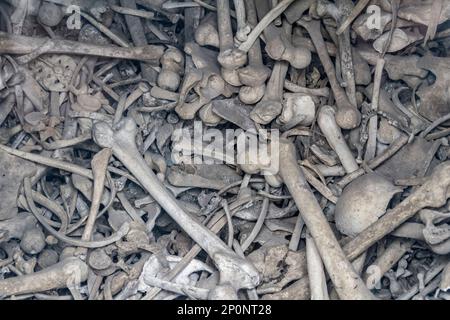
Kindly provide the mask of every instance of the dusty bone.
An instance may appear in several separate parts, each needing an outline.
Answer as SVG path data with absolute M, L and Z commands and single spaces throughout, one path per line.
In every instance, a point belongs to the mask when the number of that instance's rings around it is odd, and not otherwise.
M 217 59 L 222 67 L 222 78 L 228 83 L 234 86 L 240 86 L 241 84 L 238 76 L 237 69 L 245 64 L 247 60 L 247 56 L 246 53 L 234 47 L 233 36 L 230 13 L 229 0 L 217 0 L 217 15 L 218 23 L 217 21 L 219 36 L 219 43 L 220 51 Z
M 414 242 L 410 240 L 397 239 L 390 243 L 387 247 L 383 253 L 377 257 L 377 258 L 366 270 L 363 276 L 363 278 L 369 289 L 375 288 L 385 273 L 389 271 L 410 249 L 413 243 Z
M 339 60 L 342 80 L 345 84 L 345 90 L 349 100 L 353 105 L 357 105 L 356 96 L 355 76 L 352 53 L 352 48 L 350 36 L 350 29 L 346 28 L 343 32 L 337 35 L 338 46 L 339 50 Z M 335 4 L 322 0 L 317 3 L 316 10 L 320 16 L 329 15 L 335 20 L 338 25 L 348 16 L 353 6 L 352 0 L 337 0 Z
M 352 129 L 358 126 L 361 119 L 361 115 L 356 106 L 352 105 L 343 89 L 338 82 L 333 64 L 326 50 L 325 44 L 320 29 L 320 21 L 314 20 L 307 22 L 300 20 L 302 25 L 308 32 L 313 42 L 328 78 L 332 90 L 335 98 L 338 110 L 336 114 L 336 123 L 343 129 Z
M 179 97 L 179 94 L 176 93 L 168 90 L 163 89 L 157 86 L 153 86 L 150 90 L 150 95 L 155 98 L 158 99 L 166 100 L 171 101 L 178 101 Z
M 199 117 L 204 124 L 208 126 L 215 126 L 219 124 L 219 123 L 224 121 L 223 120 L 220 116 L 218 116 L 214 113 L 213 108 L 212 102 L 210 102 L 202 107 L 199 111 L 198 113 Z
M 361 232 L 374 222 L 385 213 L 388 204 L 394 194 L 402 191 L 402 188 L 396 187 L 388 180 L 374 173 L 370 173 L 362 176 L 356 179 L 346 186 L 343 191 L 337 202 L 335 210 L 335 218 L 336 226 L 341 233 L 352 237 Z
M 387 50 L 390 53 L 398 51 L 406 47 L 412 43 L 423 38 L 424 37 L 420 34 L 407 31 L 403 31 L 402 29 L 396 28 L 393 33 L 391 42 Z M 389 32 L 386 32 L 373 42 L 373 46 L 376 51 L 380 53 L 382 52 L 386 42 L 388 41 L 389 36 Z
M 262 17 L 257 25 L 253 29 L 249 35 L 248 34 L 247 40 L 240 44 L 238 49 L 241 51 L 246 53 L 252 46 L 254 42 L 258 39 L 260 35 L 266 28 L 269 25 L 281 14 L 287 9 L 287 7 L 295 0 L 282 0 L 274 7 L 263 17 Z
M 211 295 L 212 298 L 224 294 L 223 298 L 231 298 L 235 297 L 236 291 L 241 288 L 252 289 L 260 282 L 258 273 L 250 263 L 238 256 L 228 247 L 210 230 L 197 222 L 192 218 L 181 208 L 176 200 L 166 189 L 161 183 L 153 172 L 149 170 L 147 164 L 140 154 L 135 143 L 135 138 L 137 131 L 135 122 L 129 118 L 124 118 L 113 130 L 108 124 L 99 122 L 93 126 L 93 135 L 96 143 L 101 146 L 111 148 L 114 154 L 140 182 L 142 185 L 150 194 L 185 231 L 188 235 L 204 249 L 214 261 L 220 273 L 220 285 Z
M 0 242 L 6 242 L 13 238 L 20 239 L 26 230 L 31 228 L 36 225 L 36 219 L 31 215 L 27 213 L 19 213 L 18 215 L 10 219 L 4 221 L 0 221 L 0 232 L 2 235 L 0 238 Z
M 345 255 L 333 233 L 322 211 L 316 198 L 310 189 L 300 168 L 297 163 L 295 146 L 289 141 L 284 139 L 280 139 L 280 164 L 279 173 L 290 192 L 310 233 L 313 238 L 330 277 L 341 299 L 372 299 L 374 298 L 352 266 L 345 256 Z
M 15 217 L 18 211 L 16 200 L 17 199 L 21 182 L 25 176 L 32 175 L 39 168 L 35 164 L 21 159 L 18 159 L 12 155 L 8 154 L 6 151 L 0 150 L 0 161 L 1 165 L 0 172 L 0 198 L 2 199 L 0 203 L 0 221 Z
M 263 96 L 265 89 L 265 83 L 270 73 L 270 69 L 263 64 L 260 42 L 258 38 L 248 52 L 248 65 L 245 67 L 238 70 L 239 81 L 244 85 L 240 88 L 239 95 L 239 99 L 244 103 L 249 104 L 253 104 L 259 101 Z M 257 24 L 257 15 L 254 0 L 245 1 L 248 22 L 253 26 Z
M 313 99 L 309 96 L 304 94 L 294 93 L 283 93 L 283 109 L 281 115 L 277 119 L 277 123 L 282 125 L 281 129 L 284 131 L 288 130 L 298 125 L 306 126 L 310 126 L 313 122 L 315 118 L 316 111 L 316 107 Z
M 211 46 L 219 49 L 219 34 L 217 28 L 217 16 L 213 13 L 209 13 L 201 22 L 195 31 L 195 41 L 201 46 Z
M 352 28 L 364 41 L 373 40 L 377 38 L 382 34 L 386 27 L 392 19 L 392 14 L 384 11 L 381 11 L 379 16 L 380 28 L 372 28 L 374 29 L 369 28 L 370 24 L 368 22 L 372 15 L 367 13 L 363 14 L 356 18 L 353 24 L 352 23 Z
M 54 39 L 50 40 L 43 38 L 39 38 L 13 35 L 0 32 L 0 53 L 5 54 L 12 54 L 16 55 L 29 54 L 37 50 L 45 44 L 51 45 L 51 49 L 45 52 L 46 53 L 97 56 L 122 59 L 129 59 L 147 61 L 157 61 L 163 54 L 164 50 L 162 46 L 150 45 L 142 47 L 138 47 L 126 48 L 110 46 L 104 46 L 65 40 Z
M 342 176 L 346 174 L 345 169 L 341 166 L 329 166 L 320 164 L 316 164 L 315 167 L 320 173 L 321 175 L 325 177 L 332 176 Z
M 417 55 L 401 56 L 386 54 L 384 57 L 385 63 L 384 68 L 387 72 L 390 79 L 395 80 L 402 80 L 406 82 L 410 87 L 415 87 L 423 80 L 420 80 L 427 75 L 427 71 L 422 69 L 417 65 L 420 57 Z M 358 47 L 357 51 L 361 56 L 365 60 L 372 65 L 376 65 L 379 53 L 367 46 Z
M 282 109 L 282 103 L 281 103 L 283 88 L 284 81 L 287 73 L 288 67 L 288 63 L 284 61 L 277 61 L 274 66 L 269 80 L 267 84 L 266 91 L 263 97 L 253 109 L 250 115 L 251 119 L 256 122 L 262 124 L 268 124 L 273 120 L 281 113 Z
M 172 91 L 177 91 L 180 81 L 182 69 L 184 65 L 184 55 L 176 48 L 171 47 L 165 51 L 163 55 L 160 59 L 161 66 L 161 70 L 158 76 L 157 81 L 159 87 Z
M 422 172 L 427 164 L 428 163 L 429 153 L 432 148 L 433 143 L 417 136 L 414 141 L 406 145 L 389 159 L 378 167 L 375 171 L 389 179 L 393 179 L 393 180 L 410 178 L 417 175 L 418 172 Z
M 246 0 L 233 0 L 235 11 L 236 16 L 237 28 L 235 36 L 235 41 L 236 43 L 240 43 L 246 40 L 248 35 L 251 30 L 251 28 L 247 23 L 247 11 L 246 13 L 247 8 L 245 5 Z M 231 16 L 231 12 L 230 10 L 230 14 Z
M 322 261 L 319 253 L 312 237 L 308 233 L 306 236 L 306 251 L 307 259 L 308 275 L 310 283 L 311 296 L 311 300 L 329 300 L 326 279 Z
M 66 288 L 72 286 L 77 285 L 87 280 L 88 268 L 84 262 L 77 258 L 73 257 L 69 257 L 58 263 L 42 270 L 32 274 L 9 278 L 0 281 L 0 296 L 8 296 L 40 292 L 62 288 Z
M 212 111 L 221 118 L 226 120 L 238 126 L 244 130 L 256 130 L 256 128 L 253 121 L 251 120 L 250 115 L 252 109 L 250 106 L 241 104 L 235 99 L 227 99 L 219 100 L 215 99 L 217 100 L 212 101 Z
M 194 187 L 207 188 L 219 190 L 234 182 L 239 181 L 241 178 L 234 170 L 227 166 L 222 164 L 199 164 L 190 166 L 184 170 L 176 166 L 171 167 L 168 172 L 167 179 L 172 185 L 180 187 Z
M 328 97 L 330 89 L 326 87 L 322 88 L 308 88 L 299 86 L 292 82 L 288 80 L 285 80 L 284 85 L 285 89 L 295 93 L 301 93 L 306 95 L 317 96 Z
M 448 73 L 448 69 L 450 58 L 435 57 L 430 55 L 426 55 L 417 62 L 417 67 L 430 71 L 436 76 L 436 80 L 432 85 L 428 86 L 423 85 L 416 91 L 421 100 L 421 104 L 419 108 L 419 113 L 423 116 L 432 121 L 433 121 L 448 114 L 449 112 L 450 93 L 449 89 L 450 83 L 450 78 Z
M 334 109 L 330 106 L 324 106 L 319 110 L 319 115 L 317 121 L 322 132 L 326 138 L 332 149 L 335 151 L 347 173 L 350 173 L 357 170 L 359 167 L 342 134 L 340 129 L 337 124 L 335 118 L 335 113 Z
M 191 42 L 185 45 L 185 52 L 191 56 L 193 62 L 197 69 L 193 69 L 185 75 L 181 88 L 178 103 L 175 110 L 182 119 L 192 119 L 199 109 L 226 91 L 226 84 L 220 73 L 220 69 L 216 60 L 216 53 L 208 49 L 200 47 L 199 45 L 193 42 Z M 187 94 L 193 87 L 199 98 L 190 103 L 184 101 Z
M 307 49 L 303 47 L 296 47 L 292 45 L 291 38 L 292 29 L 290 24 L 285 21 L 282 28 L 277 28 L 274 24 L 269 24 L 264 30 L 264 35 L 266 39 L 266 44 L 265 49 L 268 55 L 273 59 L 278 61 L 280 60 L 287 61 L 295 68 L 302 69 L 308 66 L 311 61 L 311 52 Z M 258 16 L 262 20 L 264 16 L 268 14 L 270 5 L 269 0 L 255 0 Z

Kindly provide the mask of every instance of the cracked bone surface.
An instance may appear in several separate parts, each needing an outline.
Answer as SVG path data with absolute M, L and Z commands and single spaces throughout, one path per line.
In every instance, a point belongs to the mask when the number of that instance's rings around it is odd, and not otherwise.
M 112 149 L 113 153 L 136 178 L 144 188 L 161 206 L 184 231 L 201 247 L 205 250 L 214 262 L 220 273 L 220 284 L 210 293 L 210 298 L 226 298 L 230 299 L 237 298 L 237 290 L 242 288 L 249 289 L 255 288 L 259 284 L 260 278 L 257 270 L 245 259 L 240 257 L 233 251 L 218 237 L 210 230 L 195 220 L 180 206 L 178 202 L 150 169 L 138 150 L 135 141 L 137 130 L 136 123 L 130 118 L 125 118 L 113 128 L 103 122 L 96 123 L 93 128 L 93 136 L 96 143 L 103 147 Z
M 306 179 L 297 163 L 296 149 L 293 143 L 285 139 L 280 139 L 280 164 L 279 173 L 292 196 L 309 231 L 314 240 L 323 262 L 340 298 L 344 300 L 347 299 L 374 299 L 374 297 L 357 273 L 345 255 L 328 222 L 316 198 L 307 183 Z

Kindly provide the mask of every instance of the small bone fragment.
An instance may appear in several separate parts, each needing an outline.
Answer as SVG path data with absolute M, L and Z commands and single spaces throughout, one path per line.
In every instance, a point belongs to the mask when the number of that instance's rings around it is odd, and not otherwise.
M 393 33 L 391 42 L 387 50 L 390 53 L 398 51 L 404 48 L 410 44 L 422 38 L 422 35 L 416 33 L 408 32 L 403 31 L 402 29 L 396 28 Z M 389 32 L 382 34 L 377 40 L 374 41 L 373 46 L 376 51 L 380 53 L 382 52 L 386 42 L 389 37 Z
M 252 108 L 248 106 L 241 103 L 235 99 L 229 99 L 217 100 L 217 99 L 212 102 L 212 110 L 215 114 L 224 119 L 238 126 L 244 130 L 257 130 L 253 122 L 250 117 L 250 115 Z
M 231 183 L 238 181 L 242 178 L 238 175 L 234 170 L 227 166 L 222 164 L 199 164 L 188 168 L 184 171 L 180 168 L 176 166 L 172 166 L 168 171 L 167 179 L 172 185 L 180 187 L 192 187 L 207 188 L 219 190 L 227 186 Z

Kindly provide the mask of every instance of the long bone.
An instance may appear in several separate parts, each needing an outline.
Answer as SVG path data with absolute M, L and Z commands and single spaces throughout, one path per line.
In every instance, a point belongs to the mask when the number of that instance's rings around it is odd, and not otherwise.
M 93 127 L 93 136 L 96 143 L 103 147 L 112 149 L 113 153 L 135 177 L 139 180 L 142 185 L 150 194 L 187 234 L 205 250 L 214 262 L 220 273 L 220 284 L 210 293 L 210 298 L 232 299 L 237 297 L 237 290 L 242 288 L 251 289 L 257 286 L 261 280 L 257 270 L 247 261 L 239 256 L 222 242 L 215 234 L 189 216 L 179 205 L 177 201 L 161 183 L 154 173 L 150 169 L 138 150 L 135 141 L 137 130 L 136 123 L 130 118 L 124 118 L 113 129 L 105 122 L 97 122 Z
M 16 295 L 46 291 L 55 289 L 64 288 L 78 284 L 87 280 L 88 268 L 86 264 L 81 260 L 75 257 L 70 257 L 52 266 L 37 272 L 27 275 L 9 278 L 0 281 L 0 296 L 7 296 Z
M 161 46 L 151 45 L 139 47 L 121 48 L 123 47 L 97 45 L 85 43 L 66 40 L 40 38 L 12 35 L 0 31 L 0 53 L 5 54 L 29 54 L 38 50 L 44 46 L 50 48 L 43 53 L 65 54 L 80 55 L 98 56 L 123 59 L 128 59 L 156 61 L 161 57 L 165 49 Z
M 320 21 L 316 20 L 313 20 L 309 22 L 303 20 L 299 20 L 300 25 L 304 27 L 308 32 L 315 47 L 316 47 L 317 53 L 323 66 L 335 98 L 338 109 L 336 116 L 336 121 L 342 129 L 353 129 L 359 125 L 361 118 L 359 110 L 349 100 L 346 93 L 337 80 L 335 69 L 326 49 L 325 43 L 320 28 Z
M 313 238 L 324 264 L 340 298 L 343 299 L 373 299 L 373 296 L 346 257 L 329 224 L 326 219 L 318 202 L 308 185 L 306 179 L 297 163 L 296 150 L 294 144 L 285 139 L 280 139 L 280 166 L 279 173 L 291 194 L 310 233 Z
M 291 38 L 292 29 L 284 27 L 282 28 L 278 28 L 272 23 L 265 28 L 263 32 L 266 39 L 266 44 L 265 49 L 268 55 L 273 59 L 279 61 L 287 61 L 295 68 L 302 69 L 308 66 L 311 61 L 311 53 L 307 48 L 301 47 L 296 47 L 292 45 Z M 266 16 L 269 11 L 270 4 L 268 0 L 257 0 L 255 2 L 257 9 L 258 17 L 262 20 Z M 286 20 L 284 23 L 289 24 Z
M 229 0 L 217 0 L 217 12 L 219 39 L 220 52 L 217 59 L 222 67 L 222 76 L 225 81 L 234 86 L 240 86 L 241 84 L 238 76 L 237 69 L 246 63 L 247 59 L 247 54 L 234 47 L 230 13 Z
M 263 64 L 263 61 L 259 39 L 258 38 L 248 52 L 248 60 L 249 62 L 247 66 L 238 70 L 239 79 L 244 86 L 241 87 L 239 93 L 239 97 L 242 102 L 248 104 L 255 104 L 261 99 L 264 94 L 266 88 L 265 83 L 270 74 L 270 69 Z M 257 24 L 257 14 L 254 0 L 249 0 L 245 2 L 247 13 L 247 17 L 248 21 L 252 26 Z
M 388 210 L 386 214 L 355 237 L 342 247 L 348 260 L 354 260 L 367 250 L 378 241 L 393 232 L 409 219 L 422 209 L 427 208 L 437 208 L 442 207 L 450 196 L 450 161 L 446 161 L 437 166 L 427 178 L 425 182 L 405 199 L 392 209 Z M 303 254 L 299 259 L 298 269 L 300 273 L 304 275 L 300 280 L 278 293 L 271 296 L 270 298 L 288 297 L 292 299 L 307 294 L 306 260 Z M 280 154 L 280 163 L 284 162 Z

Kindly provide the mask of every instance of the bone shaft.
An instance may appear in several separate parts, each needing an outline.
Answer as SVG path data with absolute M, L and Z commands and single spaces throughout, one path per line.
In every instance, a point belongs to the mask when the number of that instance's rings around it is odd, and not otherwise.
M 68 258 L 50 267 L 44 269 L 35 273 L 16 277 L 8 278 L 0 281 L 0 296 L 7 296 L 25 294 L 46 291 L 61 288 L 66 288 L 67 286 L 83 282 L 87 280 L 88 268 L 84 262 L 77 258 L 73 257 L 74 258 Z
M 334 284 L 341 299 L 373 299 L 372 295 L 347 259 L 327 221 L 317 200 L 307 184 L 306 180 L 297 163 L 295 147 L 291 142 L 282 142 L 280 145 L 280 174 L 294 199 L 295 202 L 310 233 L 313 238 L 331 279 Z
M 229 0 L 217 0 L 217 8 L 218 28 L 220 44 L 220 50 L 221 52 L 225 50 L 233 48 L 233 35 L 230 16 L 229 13 L 230 13 Z
M 316 49 L 320 60 L 323 66 L 336 100 L 339 107 L 343 103 L 349 103 L 345 92 L 338 82 L 333 64 L 329 55 L 326 49 L 326 45 L 322 36 L 320 32 L 320 21 L 314 21 L 307 24 L 307 30 Z
M 149 168 L 145 161 L 134 146 L 131 149 L 129 145 L 120 148 L 118 147 L 113 148 L 114 154 L 127 168 L 150 194 L 175 221 L 179 226 L 183 228 L 190 237 L 196 242 L 213 258 L 216 253 L 221 252 L 228 253 L 235 256 L 235 253 L 228 247 L 214 234 L 210 230 L 193 219 L 180 207 L 177 201 L 165 188 L 153 172 Z
M 259 39 L 257 39 L 249 50 L 248 55 L 249 64 L 252 65 L 262 65 L 263 63 L 261 51 L 261 47 Z M 246 2 L 245 0 L 245 5 L 248 23 L 250 24 L 252 28 L 256 26 L 258 21 L 257 20 L 257 15 L 256 8 L 254 0 L 247 0 Z
M 271 100 L 280 101 L 282 96 L 284 83 L 287 72 L 288 71 L 289 63 L 285 61 L 277 61 L 274 65 L 271 75 L 267 84 L 267 87 L 264 99 Z
M 126 48 L 111 46 L 104 46 L 96 45 L 73 41 L 66 40 L 52 39 L 52 48 L 46 53 L 59 54 L 69 54 L 80 55 L 99 56 L 122 59 L 147 60 L 157 60 L 163 55 L 163 48 L 158 46 L 149 45 L 144 47 Z M 22 36 L 12 36 L 6 33 L 0 32 L 0 53 L 5 54 L 29 54 L 43 46 L 47 39 L 43 38 L 37 38 Z
M 370 273 L 371 269 L 367 269 L 365 274 L 363 278 L 366 283 L 370 280 L 370 284 L 368 283 L 369 288 L 374 286 L 380 281 L 384 274 L 396 264 L 411 247 L 414 241 L 400 239 L 396 239 L 387 247 L 383 254 L 378 257 L 371 265 L 376 267 L 375 274 Z
M 129 15 L 125 15 L 125 20 L 133 42 L 137 46 L 144 46 L 148 44 L 146 38 L 141 18 L 135 16 Z M 142 74 L 143 78 L 151 82 L 155 82 L 157 76 L 157 72 L 149 65 L 145 63 L 141 62 Z M 136 2 L 135 0 L 121 0 L 122 6 L 132 9 L 137 9 Z
M 307 264 L 308 272 L 311 294 L 311 300 L 329 300 L 328 294 L 325 274 L 322 261 L 314 241 L 310 235 L 307 235 L 306 240 L 306 246 Z
M 336 153 L 340 160 L 342 165 L 348 174 L 359 169 L 359 167 L 349 147 L 348 146 L 340 129 L 336 123 L 334 117 L 334 110 L 328 106 L 323 106 L 319 113 L 318 122 L 319 126 L 326 137 L 326 139 L 331 147 Z

